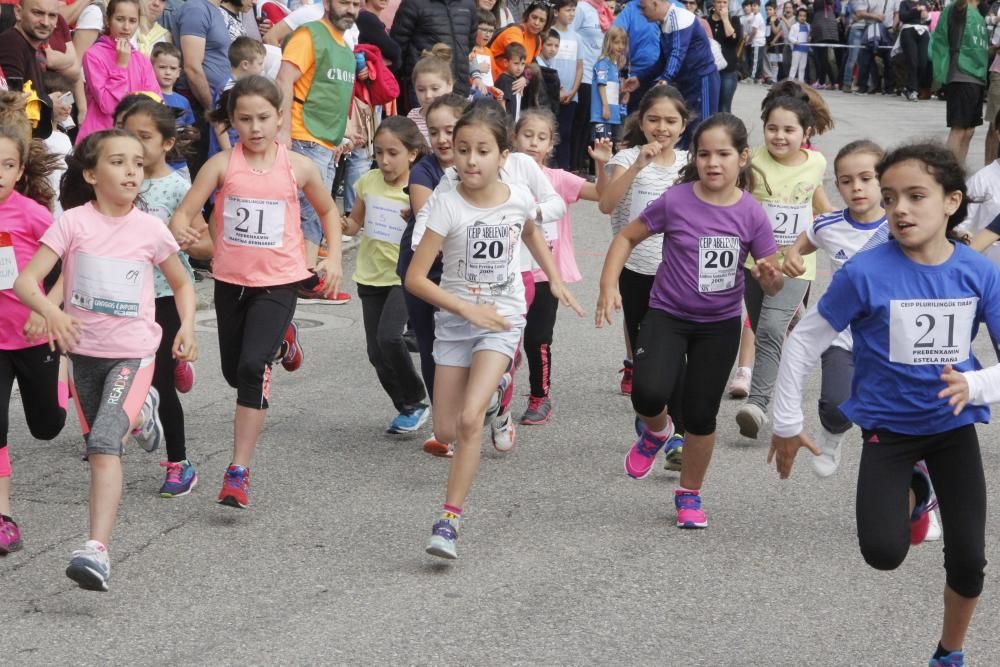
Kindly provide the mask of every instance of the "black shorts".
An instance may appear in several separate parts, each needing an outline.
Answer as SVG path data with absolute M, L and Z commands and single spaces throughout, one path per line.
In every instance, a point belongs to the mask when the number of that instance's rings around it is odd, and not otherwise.
M 964 82 L 953 82 L 945 86 L 946 104 L 946 126 L 950 128 L 966 129 L 981 126 L 983 122 L 983 109 L 985 97 L 985 86 L 979 84 Z

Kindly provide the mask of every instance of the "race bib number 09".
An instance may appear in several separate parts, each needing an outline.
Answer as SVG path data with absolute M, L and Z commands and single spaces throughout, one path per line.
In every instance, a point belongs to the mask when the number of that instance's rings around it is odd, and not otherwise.
M 284 202 L 280 200 L 257 199 L 245 198 L 233 195 L 225 197 L 223 215 L 225 241 L 235 245 L 268 248 L 281 247 L 283 239 L 285 216 Z
M 763 206 L 770 220 L 775 240 L 779 246 L 785 246 L 793 244 L 798 236 L 812 220 L 811 211 L 811 203 L 791 204 L 764 202 Z
M 509 277 L 510 226 L 506 224 L 497 225 L 471 225 L 467 231 L 466 266 L 466 280 L 473 283 L 488 284 L 505 283 Z
M 143 291 L 145 270 L 147 265 L 142 262 L 116 258 L 109 258 L 76 253 L 73 286 L 70 297 L 70 303 L 77 308 L 115 317 L 138 317 Z
M 949 364 L 962 362 L 969 358 L 973 326 L 978 303 L 978 296 L 962 299 L 912 300 L 891 300 L 890 305 L 890 358 L 892 362 L 913 365 Z
M 738 268 L 738 259 L 740 248 L 739 237 L 719 236 L 711 237 L 702 237 L 699 241 L 699 292 L 704 293 L 723 291 L 734 287 Z

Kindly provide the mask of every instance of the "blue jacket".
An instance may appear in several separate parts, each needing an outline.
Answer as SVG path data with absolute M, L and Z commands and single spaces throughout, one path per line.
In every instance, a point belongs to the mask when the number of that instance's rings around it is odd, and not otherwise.
M 660 29 L 658 24 L 649 21 L 641 12 L 638 0 L 631 0 L 624 7 L 614 21 L 614 25 L 623 28 L 629 36 L 629 49 L 630 75 L 637 77 L 645 83 L 651 82 L 657 73 L 663 69 L 663 63 L 660 58 L 661 54 L 660 43 Z
M 661 34 L 661 53 L 667 63 L 658 79 L 674 83 L 683 82 L 692 82 L 718 71 L 714 61 L 708 36 L 695 15 L 687 10 L 671 5 L 667 15 L 660 26 Z

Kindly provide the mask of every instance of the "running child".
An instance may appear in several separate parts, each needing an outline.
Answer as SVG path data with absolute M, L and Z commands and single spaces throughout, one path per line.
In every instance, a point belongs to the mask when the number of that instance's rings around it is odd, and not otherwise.
M 410 110 L 407 117 L 416 123 L 425 140 L 429 145 L 430 139 L 427 126 L 426 117 L 430 104 L 434 99 L 452 92 L 454 83 L 454 77 L 451 64 L 452 56 L 452 49 L 447 44 L 437 43 L 428 51 L 424 51 L 421 57 L 413 67 L 411 78 L 416 96 L 418 106 Z
M 33 438 L 50 441 L 60 433 L 65 423 L 68 397 L 66 369 L 60 356 L 52 351 L 47 341 L 35 335 L 45 331 L 44 321 L 18 299 L 13 290 L 14 281 L 37 250 L 40 239 L 53 222 L 49 207 L 55 197 L 46 173 L 55 166 L 52 156 L 46 155 L 44 144 L 31 142 L 31 126 L 22 112 L 19 119 L 5 119 L 0 126 L 0 556 L 19 550 L 23 545 L 19 528 L 13 517 L 10 494 L 12 472 L 8 439 L 10 401 L 13 383 L 17 382 L 27 425 Z M 62 290 L 52 289 L 49 296 L 56 308 L 61 303 Z M 4 102 L 15 103 L 13 94 L 4 93 Z
M 601 189 L 599 207 L 602 213 L 610 213 L 612 232 L 616 234 L 633 221 L 674 183 L 689 160 L 689 152 L 674 148 L 683 136 L 690 118 L 690 113 L 681 94 L 672 86 L 657 86 L 644 93 L 636 112 L 626 120 L 623 142 L 628 147 L 615 154 L 605 167 L 608 177 L 608 183 Z M 636 345 L 640 325 L 648 311 L 650 293 L 661 262 L 663 236 L 654 234 L 634 247 L 620 272 L 618 288 L 622 296 L 625 339 L 625 356 L 620 374 L 620 390 L 623 395 L 630 396 L 633 384 L 633 351 Z M 681 416 L 680 393 L 675 393 L 676 399 L 667 402 L 675 431 L 665 450 L 668 469 L 679 470 L 684 428 Z M 676 391 L 681 387 L 679 380 Z
M 140 141 L 122 129 L 93 132 L 77 145 L 64 177 L 61 197 L 64 214 L 43 235 L 37 251 L 13 285 L 20 300 L 45 319 L 51 350 L 58 348 L 69 354 L 75 398 L 90 466 L 89 538 L 81 550 L 74 551 L 66 574 L 86 590 L 108 591 L 110 575 L 109 544 L 122 494 L 123 475 L 121 457 L 127 437 L 131 435 L 147 451 L 156 450 L 164 436 L 157 412 L 159 398 L 151 383 L 162 330 L 155 320 L 153 268 L 158 265 L 173 290 L 181 324 L 172 344 L 172 354 L 180 361 L 193 361 L 198 353 L 193 329 L 196 300 L 193 287 L 177 254 L 178 246 L 161 220 L 134 207 L 142 183 L 144 150 Z M 62 260 L 64 311 L 45 296 L 38 284 Z
M 456 542 L 464 502 L 478 468 L 482 427 L 488 405 L 519 346 L 525 311 L 524 286 L 519 276 L 520 246 L 523 240 L 549 277 L 552 293 L 582 314 L 571 294 L 563 286 L 551 255 L 534 223 L 537 206 L 529 189 L 500 181 L 500 171 L 511 147 L 505 115 L 495 106 L 471 109 L 457 122 L 455 130 L 456 166 L 461 179 L 456 188 L 441 193 L 429 206 L 427 226 L 406 276 L 406 287 L 417 296 L 441 309 L 436 319 L 435 359 L 437 363 L 434 407 L 436 436 L 458 443 L 449 474 L 446 499 L 441 517 L 435 522 L 427 552 L 449 560 L 457 557 Z M 426 277 L 438 253 L 442 253 L 444 269 L 440 287 Z
M 215 301 L 222 372 L 229 386 L 237 389 L 233 455 L 217 499 L 219 503 L 245 509 L 249 502 L 249 470 L 269 405 L 272 363 L 278 360 L 287 371 L 297 370 L 304 358 L 293 317 L 300 285 L 322 281 L 327 295 L 335 293 L 341 278 L 340 215 L 315 164 L 276 141 L 281 118 L 281 95 L 274 83 L 260 76 L 249 76 L 237 82 L 229 93 L 227 113 L 239 136 L 239 144 L 208 159 L 171 220 L 171 230 L 185 249 L 198 242 L 200 235 L 192 226 L 207 199 L 216 192 L 213 217 Z M 300 188 L 320 216 L 331 253 L 317 263 L 315 275 L 306 266 L 298 193 Z
M 858 537 L 862 556 L 874 569 L 893 570 L 902 564 L 911 545 L 922 543 L 929 525 L 931 481 L 939 499 L 944 536 L 945 587 L 942 632 L 930 666 L 963 665 L 965 637 L 983 587 L 985 558 L 986 488 L 975 423 L 990 419 L 989 403 L 1000 401 L 1000 366 L 983 370 L 972 351 L 972 342 L 984 322 L 993 340 L 1000 334 L 1000 274 L 992 262 L 947 235 L 967 214 L 965 172 L 952 150 L 934 143 L 898 147 L 881 160 L 876 170 L 893 239 L 855 257 L 838 272 L 815 308 L 808 312 L 788 339 L 779 371 L 769 463 L 774 460 L 781 479 L 789 477 L 798 448 L 807 447 L 815 456 L 822 453 L 802 431 L 801 399 L 805 375 L 842 331 L 851 328 L 856 369 L 850 398 L 840 409 L 863 430 L 856 505 Z
M 622 120 L 621 110 L 627 102 L 628 94 L 622 95 L 619 72 L 628 65 L 628 36 L 624 29 L 613 25 L 605 34 L 601 51 L 593 67 L 592 86 L 596 89 L 591 95 L 591 141 L 603 138 L 618 142 Z
M 188 393 L 194 384 L 195 371 L 192 363 L 172 358 L 171 344 L 181 325 L 173 290 L 163 274 L 157 268 L 154 272 L 155 320 L 163 332 L 157 353 L 152 383 L 159 396 L 159 415 L 163 427 L 167 457 L 160 465 L 166 469 L 166 478 L 159 491 L 161 497 L 172 498 L 187 495 L 198 482 L 196 469 L 187 458 L 184 415 L 178 393 Z M 123 115 L 123 127 L 139 139 L 144 148 L 143 179 L 138 206 L 167 225 L 190 187 L 190 182 L 179 172 L 172 169 L 167 160 L 176 147 L 176 115 L 170 107 L 147 98 L 126 109 Z M 197 259 L 211 259 L 212 245 L 209 235 L 204 235 L 197 244 L 177 253 L 182 266 L 191 281 L 195 278 L 188 259 L 189 252 Z M 203 230 L 208 226 L 199 215 L 196 227 Z
M 656 455 L 675 431 L 666 410 L 681 376 L 681 397 L 686 429 L 679 488 L 675 489 L 676 525 L 681 528 L 703 528 L 709 525 L 700 494 L 715 444 L 716 418 L 728 375 L 737 353 L 742 326 L 743 281 L 752 277 L 768 295 L 780 291 L 783 280 L 775 256 L 777 250 L 767 216 L 749 192 L 753 187 L 746 127 L 736 116 L 720 112 L 701 122 L 691 141 L 695 160 L 684 167 L 679 184 L 669 189 L 615 236 L 604 263 L 596 314 L 597 327 L 612 323 L 612 311 L 623 308 L 618 277 L 632 249 L 656 232 L 663 235 L 662 258 L 649 299 L 649 307 L 639 332 L 635 358 L 632 404 L 641 421 L 640 436 L 625 457 L 625 473 L 638 480 L 649 474 Z M 760 259 L 748 276 L 739 268 L 749 253 Z
M 411 167 L 427 147 L 415 122 L 405 117 L 391 116 L 383 120 L 374 134 L 375 157 L 379 168 L 366 172 L 355 184 L 357 199 L 349 217 L 345 219 L 343 233 L 352 236 L 364 232 L 358 251 L 356 271 L 353 276 L 361 300 L 368 358 L 375 370 L 379 381 L 398 413 L 385 432 L 389 434 L 407 434 L 418 430 L 427 420 L 429 413 L 424 386 L 414 366 L 403 336 L 408 317 L 401 280 L 396 271 L 399 260 L 400 243 L 406 228 L 406 221 L 401 214 L 410 204 L 404 188 L 409 182 Z

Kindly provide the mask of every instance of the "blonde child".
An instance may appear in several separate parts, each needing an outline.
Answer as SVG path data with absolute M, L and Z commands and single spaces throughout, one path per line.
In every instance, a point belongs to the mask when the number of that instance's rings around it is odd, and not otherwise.
M 438 97 L 452 92 L 454 81 L 451 64 L 452 50 L 446 43 L 436 43 L 430 51 L 424 51 L 423 56 L 414 66 L 411 77 L 418 104 L 415 108 L 411 109 L 407 116 L 416 123 L 426 142 L 430 142 L 426 121 L 426 113 L 431 102 Z
M 604 138 L 617 142 L 622 121 L 621 109 L 627 102 L 627 94 L 622 95 L 619 72 L 627 65 L 628 36 L 624 29 L 613 25 L 605 34 L 600 54 L 593 67 L 591 105 L 591 141 Z

